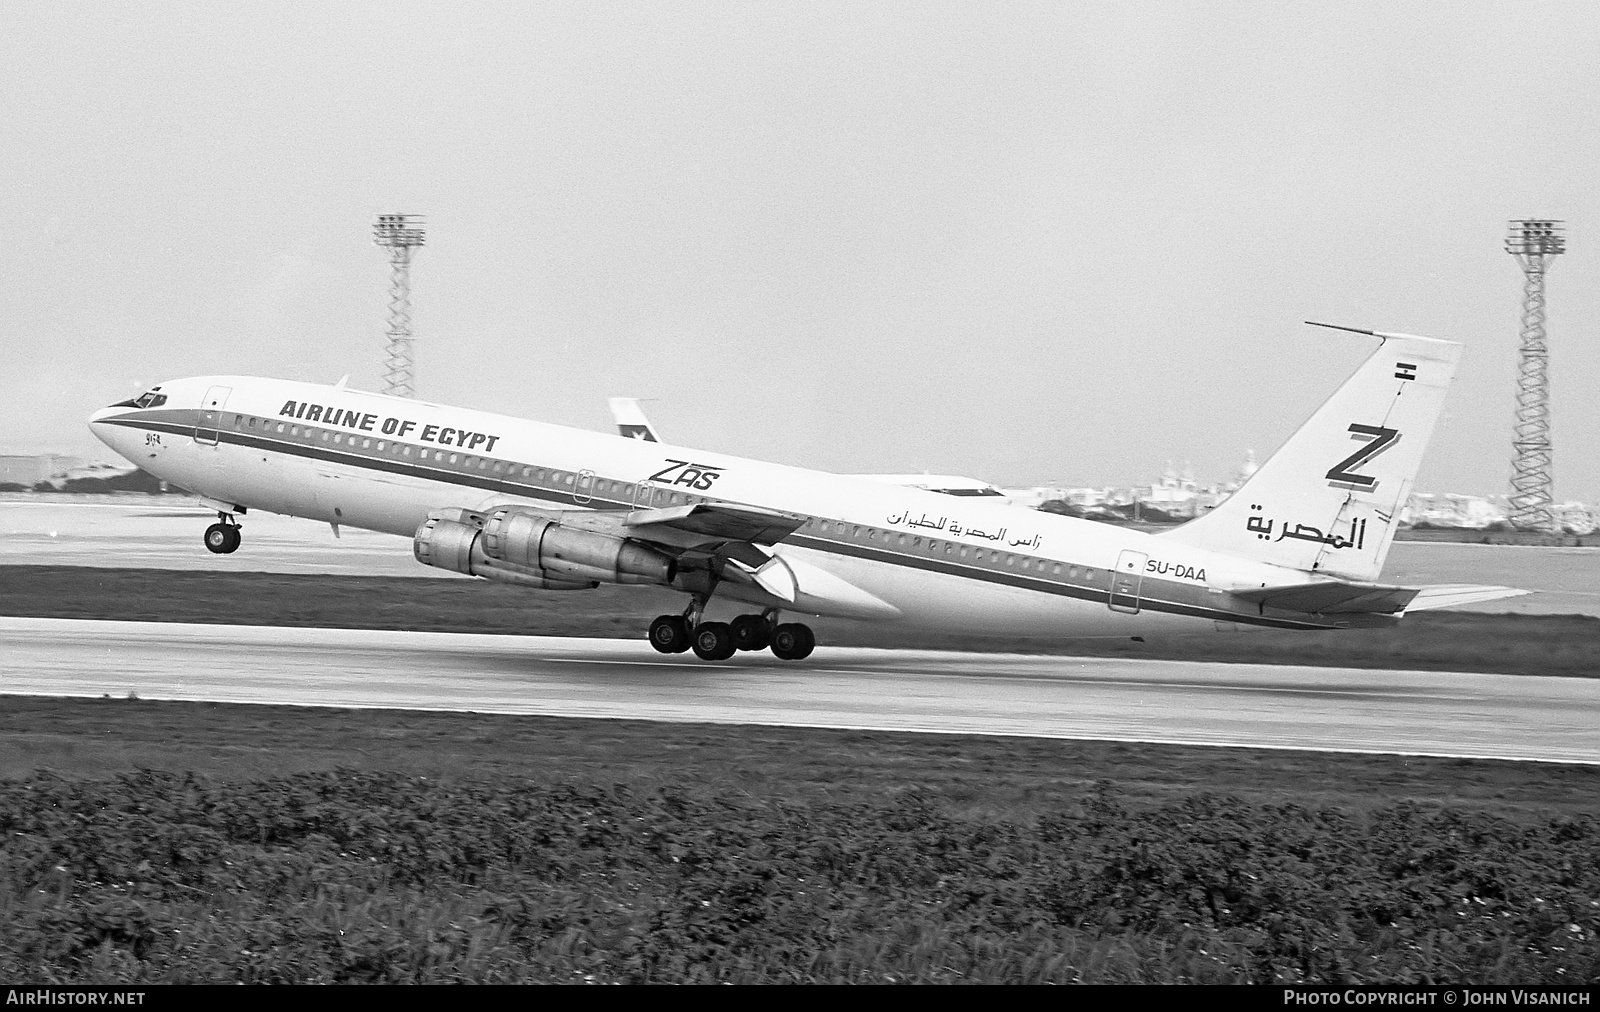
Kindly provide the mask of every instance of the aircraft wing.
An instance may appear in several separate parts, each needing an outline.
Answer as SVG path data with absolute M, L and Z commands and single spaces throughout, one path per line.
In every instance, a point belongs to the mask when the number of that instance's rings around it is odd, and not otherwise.
M 724 579 L 755 588 L 771 598 L 771 602 L 814 614 L 866 619 L 899 618 L 900 610 L 840 577 L 798 559 L 778 556 L 761 547 L 777 544 L 804 524 L 804 518 L 771 510 L 713 502 L 683 506 L 633 511 L 624 522 L 625 533 L 632 538 L 677 547 L 694 554 L 712 553 L 712 564 Z
M 624 521 L 628 536 L 651 541 L 660 541 L 679 548 L 695 548 L 727 542 L 743 542 L 762 545 L 776 544 L 804 524 L 803 517 L 754 507 L 717 503 L 700 503 L 683 506 L 637 510 L 630 513 Z
M 676 507 L 640 509 L 626 512 L 548 509 L 520 506 L 487 506 L 477 511 L 485 515 L 504 509 L 541 516 L 570 528 L 657 544 L 671 549 L 713 552 L 720 546 L 732 544 L 770 545 L 780 541 L 804 524 L 804 518 L 761 508 L 719 503 L 701 503 Z
M 1526 594 L 1524 590 L 1500 586 L 1442 585 L 1414 588 L 1350 581 L 1328 580 L 1232 591 L 1233 596 L 1277 609 L 1318 614 L 1399 614 L 1404 612 L 1446 608 Z
M 515 506 L 510 511 L 533 514 L 572 528 L 642 542 L 679 555 L 680 561 L 694 560 L 697 568 L 708 568 L 725 579 L 765 596 L 745 599 L 815 614 L 868 619 L 899 618 L 900 610 L 843 579 L 799 559 L 778 556 L 765 547 L 777 544 L 804 524 L 804 517 L 755 507 L 709 502 L 673 507 L 635 510 L 628 513 L 566 510 L 551 511 Z M 493 515 L 494 506 L 482 512 Z

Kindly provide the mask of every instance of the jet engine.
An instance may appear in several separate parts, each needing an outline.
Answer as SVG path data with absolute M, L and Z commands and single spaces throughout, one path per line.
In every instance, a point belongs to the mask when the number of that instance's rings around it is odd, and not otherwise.
M 534 511 L 506 508 L 491 513 L 483 530 L 484 552 L 489 557 L 512 565 L 542 570 L 558 580 L 593 580 L 611 583 L 661 585 L 670 583 L 676 573 L 676 560 L 654 548 L 624 538 L 571 528 Z
M 505 508 L 486 515 L 464 510 L 436 511 L 418 529 L 414 541 L 414 556 L 423 564 L 503 582 L 550 590 L 589 589 L 601 583 L 668 585 L 676 574 L 676 560 L 653 548 L 624 538 L 571 528 L 535 511 Z

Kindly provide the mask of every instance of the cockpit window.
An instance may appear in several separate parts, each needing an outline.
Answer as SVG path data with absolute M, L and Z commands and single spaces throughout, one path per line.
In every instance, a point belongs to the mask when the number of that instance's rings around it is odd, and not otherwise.
M 161 387 L 157 386 L 139 396 L 139 397 L 117 402 L 109 407 L 126 407 L 135 408 L 158 407 L 166 403 L 167 395 L 159 393 Z
M 135 398 L 115 403 L 111 407 L 148 408 L 163 406 L 167 401 L 167 395 L 153 391 L 149 391 Z

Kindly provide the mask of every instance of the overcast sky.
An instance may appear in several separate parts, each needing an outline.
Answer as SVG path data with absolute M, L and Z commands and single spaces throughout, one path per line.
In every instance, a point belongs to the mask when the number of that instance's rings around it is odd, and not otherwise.
M 389 269 L 369 230 L 378 212 L 426 213 L 430 232 L 413 270 L 419 397 L 568 424 L 608 429 L 607 395 L 639 396 L 668 438 L 694 446 L 832 470 L 961 472 L 1003 483 L 1134 484 L 1190 460 L 1205 483 L 1225 480 L 1249 448 L 1267 456 L 1370 350 L 1368 339 L 1305 328 L 1305 319 L 1459 339 L 1468 350 L 1417 488 L 1493 495 L 1507 488 L 1522 275 L 1500 244 L 1508 217 L 1566 219 L 1572 248 L 1549 275 L 1557 498 L 1600 501 L 1600 212 L 1600 7 L 1591 3 L 806 3 L 129 5 L 8 0 L 0 11 L 0 344 L 10 383 L 0 411 L 0 452 L 62 451 L 107 459 L 83 426 L 91 410 L 166 378 L 232 371 L 379 388 Z

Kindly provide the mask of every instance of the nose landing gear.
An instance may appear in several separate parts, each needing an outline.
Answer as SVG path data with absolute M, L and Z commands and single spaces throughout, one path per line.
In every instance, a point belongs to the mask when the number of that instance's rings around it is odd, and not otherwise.
M 208 527 L 203 536 L 204 544 L 209 551 L 216 554 L 230 554 L 239 549 L 242 539 L 240 526 L 229 513 L 218 512 L 219 522 Z

